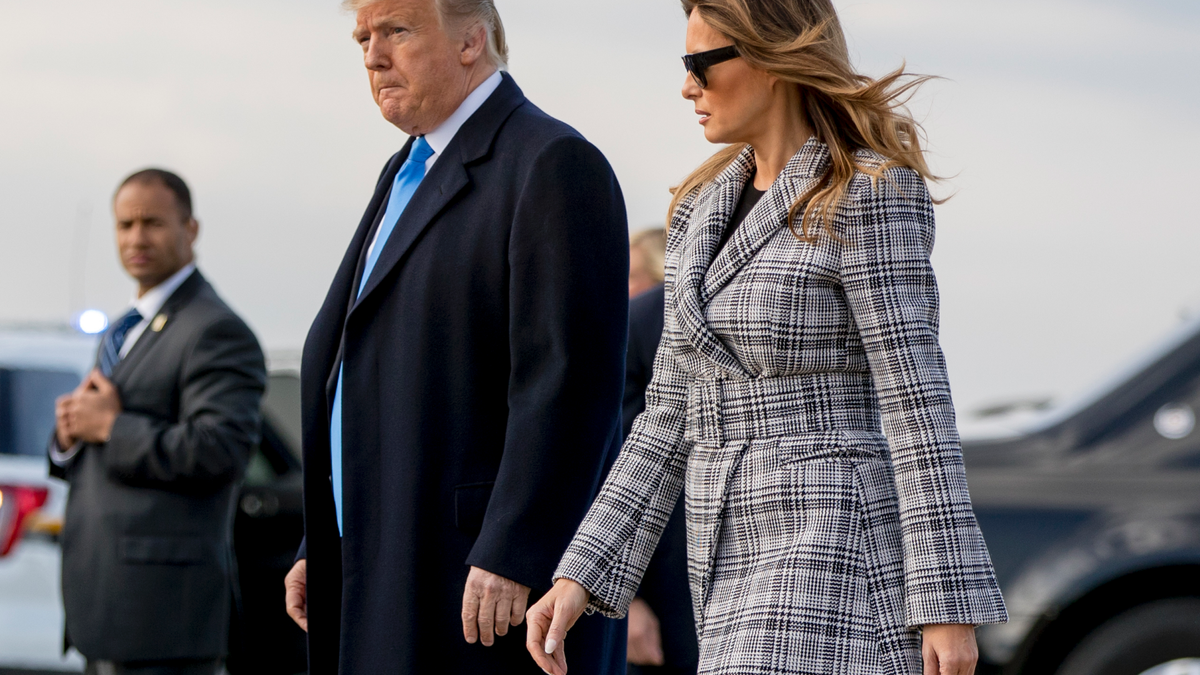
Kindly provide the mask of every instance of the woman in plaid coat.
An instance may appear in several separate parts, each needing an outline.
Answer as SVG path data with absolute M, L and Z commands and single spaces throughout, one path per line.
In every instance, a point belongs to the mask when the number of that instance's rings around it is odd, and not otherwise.
M 970 675 L 977 657 L 972 626 L 1007 620 L 991 562 L 970 504 L 944 360 L 938 342 L 938 295 L 930 260 L 935 224 L 918 130 L 897 99 L 921 81 L 897 72 L 876 81 L 854 72 L 830 0 L 684 0 L 688 23 L 685 96 L 695 103 L 708 141 L 731 144 L 676 188 L 667 251 L 665 328 L 646 404 L 605 484 L 559 565 L 555 587 L 529 611 L 528 647 L 546 672 L 565 674 L 565 633 L 585 609 L 623 617 L 681 489 L 685 491 L 691 585 L 703 674 Z

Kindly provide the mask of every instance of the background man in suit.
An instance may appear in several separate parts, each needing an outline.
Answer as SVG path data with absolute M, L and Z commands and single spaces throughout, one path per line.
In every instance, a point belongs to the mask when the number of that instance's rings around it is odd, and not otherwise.
M 129 311 L 111 325 L 101 342 L 96 368 L 74 392 L 58 399 L 56 433 L 50 444 L 51 473 L 68 481 L 71 487 L 62 537 L 62 585 L 66 616 L 66 641 L 87 657 L 87 673 L 99 675 L 209 675 L 217 671 L 225 654 L 232 591 L 232 523 L 236 490 L 260 430 L 259 406 L 266 379 L 263 355 L 252 331 L 225 305 L 195 267 L 192 246 L 198 233 L 187 186 L 176 174 L 151 168 L 132 175 L 121 184 L 114 198 L 117 244 L 123 266 L 139 285 Z
M 629 675 L 684 675 L 696 673 L 698 665 L 698 646 L 687 573 L 687 539 L 682 495 L 674 509 L 629 610 L 628 653 Z M 664 327 L 665 294 L 663 285 L 666 232 L 662 228 L 643 231 L 633 236 L 630 243 L 630 316 L 623 414 L 623 435 L 629 435 L 635 418 L 645 409 L 645 390 L 653 376 L 653 363 Z
M 380 0 L 351 3 L 373 94 L 385 119 L 413 137 L 387 164 L 307 339 L 302 362 L 306 537 L 288 581 L 287 610 L 309 633 L 310 671 L 316 675 L 335 673 L 541 673 L 525 651 L 523 617 L 531 589 L 547 590 L 554 567 L 589 504 L 620 441 L 620 408 L 627 315 L 627 227 L 622 193 L 606 159 L 573 129 L 539 111 L 502 69 L 506 56 L 503 28 L 491 0 Z M 624 624 L 591 616 L 572 632 L 572 647 L 590 655 L 577 662 L 580 673 L 624 671 Z

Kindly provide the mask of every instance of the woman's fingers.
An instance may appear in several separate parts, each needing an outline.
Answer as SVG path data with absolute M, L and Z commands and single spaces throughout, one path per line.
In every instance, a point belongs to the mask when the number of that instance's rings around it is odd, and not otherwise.
M 924 661 L 923 675 L 973 675 L 978 658 L 978 652 L 973 626 L 952 624 L 926 625 L 922 631 L 922 653 Z
M 555 592 L 552 590 L 531 608 L 526 614 L 527 624 L 527 649 L 538 666 L 545 672 L 554 675 L 565 675 L 565 660 L 563 667 L 559 667 L 555 659 L 548 655 L 545 649 L 545 638 L 552 621 L 554 609 L 553 599 L 548 597 Z

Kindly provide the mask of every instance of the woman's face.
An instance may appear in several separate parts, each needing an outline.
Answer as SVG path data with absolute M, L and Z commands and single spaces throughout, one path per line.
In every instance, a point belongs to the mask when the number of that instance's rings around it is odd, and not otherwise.
M 702 90 L 690 74 L 686 74 L 682 93 L 683 97 L 693 102 L 708 141 L 715 144 L 751 143 L 763 134 L 768 110 L 773 103 L 775 78 L 764 71 L 753 68 L 743 58 L 735 58 L 709 67 L 706 72 L 708 86 Z M 697 53 L 731 45 L 732 41 L 708 25 L 701 17 L 699 11 L 692 11 L 688 21 L 686 40 L 687 53 Z

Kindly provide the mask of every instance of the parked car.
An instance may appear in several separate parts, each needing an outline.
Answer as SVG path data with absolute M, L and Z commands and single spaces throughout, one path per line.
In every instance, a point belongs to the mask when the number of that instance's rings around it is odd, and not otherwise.
M 77 652 L 62 655 L 63 614 L 59 580 L 61 557 L 58 540 L 68 490 L 65 483 L 48 477 L 45 447 L 54 426 L 53 403 L 56 397 L 75 388 L 94 361 L 97 339 L 64 328 L 0 329 L 0 672 L 80 672 L 84 662 Z M 264 421 L 262 442 L 252 455 L 240 494 L 234 527 L 237 576 L 227 669 L 233 675 L 292 675 L 306 671 L 304 636 L 283 610 L 283 579 L 291 565 L 302 534 L 301 481 L 299 454 L 299 378 L 294 369 L 273 368 L 263 404 Z
M 1025 434 L 963 443 L 975 510 L 989 546 L 1011 617 L 1007 625 L 981 627 L 978 632 L 983 669 L 1014 675 L 1200 675 L 1200 432 L 1196 428 L 1196 412 L 1200 405 L 1200 324 L 1196 323 L 1147 359 L 1144 366 L 1079 406 L 1045 419 Z

